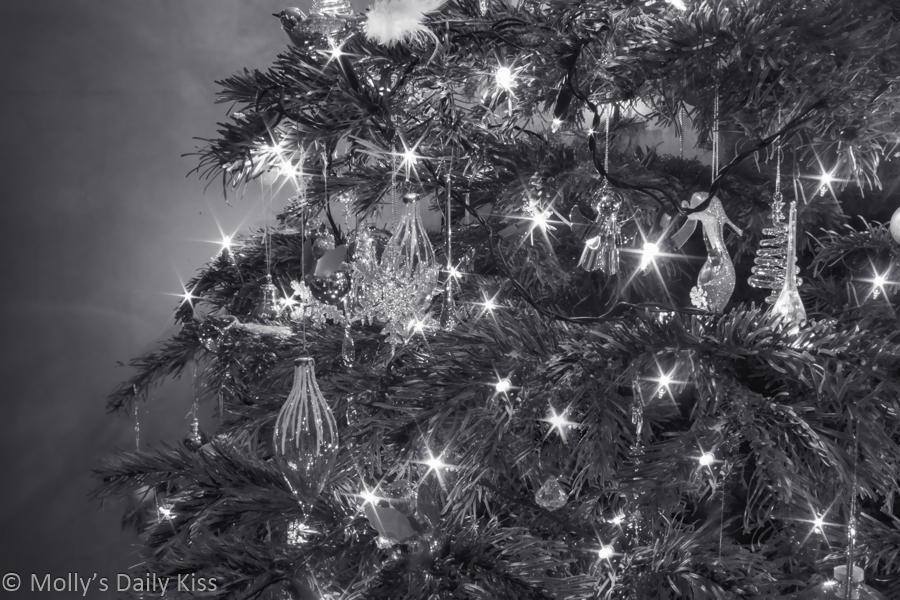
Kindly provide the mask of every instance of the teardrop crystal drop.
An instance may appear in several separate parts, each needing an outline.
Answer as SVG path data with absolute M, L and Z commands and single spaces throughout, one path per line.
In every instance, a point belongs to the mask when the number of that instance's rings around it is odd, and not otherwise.
M 555 476 L 549 476 L 541 487 L 535 494 L 535 500 L 538 505 L 549 510 L 555 510 L 563 507 L 567 502 L 567 494 Z

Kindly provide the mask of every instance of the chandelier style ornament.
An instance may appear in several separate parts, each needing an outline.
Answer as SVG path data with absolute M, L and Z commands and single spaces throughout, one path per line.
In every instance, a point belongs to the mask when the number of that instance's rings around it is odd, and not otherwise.
M 691 301 L 694 306 L 712 312 L 721 312 L 729 301 L 735 286 L 736 278 L 734 266 L 724 242 L 723 231 L 726 223 L 740 236 L 743 231 L 730 221 L 719 199 L 714 196 L 706 208 L 699 212 L 689 213 L 687 222 L 672 237 L 673 246 L 680 249 L 695 230 L 698 222 L 703 226 L 703 235 L 708 257 L 698 275 L 697 282 L 691 291 Z M 696 208 L 708 198 L 708 192 L 698 192 L 693 194 L 690 203 L 684 202 L 683 206 L 687 208 Z
M 338 430 L 334 416 L 320 390 L 315 377 L 315 362 L 313 358 L 304 357 L 296 359 L 293 387 L 276 420 L 274 436 L 274 455 L 277 464 L 294 491 L 311 500 L 320 494 L 333 468 L 338 448 Z
M 364 296 L 362 316 L 383 321 L 389 342 L 393 345 L 400 344 L 411 323 L 420 323 L 430 303 L 437 284 L 440 268 L 435 259 L 435 254 L 419 215 L 418 196 L 415 192 L 408 192 L 403 197 L 404 211 L 396 230 L 386 244 L 376 270 L 368 269 L 364 260 L 360 270 L 368 279 L 360 292 Z

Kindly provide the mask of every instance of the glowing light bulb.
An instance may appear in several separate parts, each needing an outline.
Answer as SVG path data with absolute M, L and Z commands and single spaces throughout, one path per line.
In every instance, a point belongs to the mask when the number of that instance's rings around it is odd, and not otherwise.
M 406 149 L 402 155 L 402 158 L 404 165 L 409 166 L 415 165 L 419 157 L 414 153 L 413 149 Z
M 449 276 L 455 278 L 460 278 L 461 276 L 461 272 L 456 268 L 458 267 L 452 266 L 448 271 Z
M 494 298 L 487 298 L 483 304 L 486 310 L 491 312 L 496 309 L 496 304 L 493 299 Z
M 566 432 L 568 427 L 577 427 L 580 425 L 574 422 L 568 421 L 566 417 L 567 410 L 563 410 L 561 413 L 557 413 L 554 407 L 550 406 L 550 414 L 544 421 L 550 425 L 550 432 L 556 431 L 560 436 L 565 444 L 566 440 Z
M 160 506 L 158 510 L 161 518 L 171 519 L 173 515 L 172 509 L 166 506 Z
M 829 172 L 830 173 L 824 173 L 820 176 L 820 180 L 823 186 L 827 186 L 831 184 L 834 180 L 833 174 Z
M 363 504 L 370 504 L 375 505 L 379 498 L 375 495 L 374 490 L 370 490 L 366 488 L 362 494 L 359 494 L 359 497 L 363 500 Z
M 599 549 L 598 554 L 599 558 L 602 559 L 607 560 L 613 556 L 614 552 L 613 547 L 605 545 Z
M 655 243 L 646 242 L 643 246 L 643 252 L 640 264 L 640 269 L 645 270 L 655 259 L 659 252 L 659 246 Z
M 508 91 L 515 85 L 513 72 L 507 66 L 500 66 L 495 73 L 496 84 L 500 87 Z
M 621 525 L 622 522 L 624 522 L 625 518 L 623 515 L 616 515 L 611 521 L 612 523 L 617 525 Z
M 659 383 L 661 387 L 669 387 L 672 382 L 672 381 L 671 377 L 667 374 L 661 374 L 659 378 Z
M 553 118 L 552 122 L 551 123 L 551 131 L 553 132 L 557 132 L 560 128 L 563 123 L 563 121 L 557 118 Z
M 279 172 L 281 176 L 288 177 L 293 177 L 297 172 L 295 167 L 288 160 L 283 160 L 279 168 Z
M 183 299 L 183 300 L 182 304 L 186 302 L 191 305 L 192 305 L 192 301 L 200 298 L 193 296 L 191 292 L 186 289 L 185 289 L 184 293 L 180 295 Z
M 502 378 L 496 383 L 495 388 L 498 393 L 506 393 L 512 388 L 510 380 L 506 378 Z
M 666 0 L 666 2 L 677 8 L 681 10 L 685 10 L 688 8 L 687 7 L 683 0 Z
M 554 413 L 548 420 L 552 427 L 559 430 L 566 426 L 566 421 L 563 415 Z
M 331 50 L 331 58 L 333 59 L 337 59 L 344 54 L 343 53 L 341 49 L 340 46 L 333 46 Z
M 548 226 L 548 220 L 550 215 L 550 211 L 535 211 L 532 218 L 533 222 L 542 229 L 546 230 Z
M 824 517 L 820 516 L 816 516 L 813 522 L 814 530 L 820 532 L 824 532 L 824 523 L 825 525 Z
M 416 332 L 420 333 L 424 331 L 425 327 L 424 321 L 413 319 L 408 324 L 408 329 L 412 329 Z
M 431 457 L 424 463 L 432 470 L 436 471 L 446 466 L 440 459 L 440 457 Z
M 700 456 L 698 460 L 701 466 L 708 466 L 712 465 L 715 461 L 715 457 L 712 453 L 706 452 Z
M 222 243 L 222 250 L 225 250 L 230 251 L 231 249 L 232 238 L 231 237 L 226 235 L 227 236 L 223 236 Z

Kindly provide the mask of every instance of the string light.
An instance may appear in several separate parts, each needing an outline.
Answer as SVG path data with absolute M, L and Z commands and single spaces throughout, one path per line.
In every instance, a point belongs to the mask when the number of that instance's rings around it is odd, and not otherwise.
M 698 459 L 701 466 L 710 467 L 715 461 L 715 457 L 712 453 L 704 452 Z
M 370 504 L 374 505 L 378 502 L 380 498 L 375 494 L 375 490 L 371 490 L 364 486 L 364 492 L 357 496 L 363 501 L 363 506 Z
M 564 410 L 560 413 L 556 412 L 554 407 L 550 406 L 550 416 L 542 421 L 549 423 L 550 427 L 549 433 L 555 430 L 560 436 L 565 444 L 566 440 L 566 429 L 570 427 L 578 427 L 579 423 L 572 422 L 567 420 L 566 416 L 568 409 Z
M 500 66 L 495 73 L 495 79 L 498 86 L 508 91 L 509 91 L 515 86 L 514 75 L 511 69 L 505 66 Z
M 422 320 L 418 319 L 412 319 L 408 324 L 408 329 L 413 329 L 415 332 L 420 333 L 424 332 L 425 324 Z
M 607 560 L 611 558 L 614 554 L 614 550 L 611 546 L 605 545 L 598 550 L 598 555 L 600 559 Z
M 887 280 L 886 275 L 888 273 L 881 273 L 883 274 L 876 273 L 874 278 L 872 280 L 873 286 L 872 297 L 877 299 L 880 293 L 885 293 L 885 285 L 892 283 Z
M 173 516 L 173 512 L 171 508 L 167 506 L 159 506 L 158 511 L 161 518 L 167 519 L 171 519 Z
M 448 271 L 449 276 L 455 278 L 461 278 L 462 274 L 458 269 L 457 267 L 453 266 L 452 265 Z
M 640 269 L 645 270 L 651 263 L 655 262 L 656 257 L 659 253 L 659 247 L 656 243 L 648 242 L 643 243 L 643 251 L 640 264 Z
M 506 393 L 512 388 L 510 380 L 506 378 L 502 378 L 496 383 L 495 388 L 498 393 Z
M 819 178 L 821 183 L 820 190 L 820 195 L 824 195 L 831 185 L 835 180 L 833 176 L 833 172 L 824 172 Z
M 222 240 L 222 251 L 231 251 L 231 248 L 232 240 L 231 236 L 225 235 Z
M 551 212 L 546 210 L 544 211 L 535 211 L 532 217 L 535 226 L 539 227 L 543 230 L 546 230 L 548 227 L 548 220 L 550 216 Z
M 191 291 L 188 291 L 185 287 L 184 293 L 178 296 L 183 298 L 182 305 L 186 302 L 193 308 L 193 300 L 198 300 L 201 298 L 193 296 Z
M 812 522 L 814 526 L 814 530 L 820 533 L 824 533 L 824 528 L 825 522 L 823 516 L 816 516 Z
M 611 519 L 610 522 L 616 525 L 620 525 L 624 522 L 625 518 L 624 515 L 617 515 Z

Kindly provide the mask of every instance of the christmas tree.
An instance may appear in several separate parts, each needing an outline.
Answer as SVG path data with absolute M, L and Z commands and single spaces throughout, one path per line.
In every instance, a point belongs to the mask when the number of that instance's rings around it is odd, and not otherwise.
M 267 71 L 244 71 L 220 83 L 229 119 L 198 151 L 200 173 L 240 197 L 258 177 L 277 180 L 295 193 L 275 224 L 235 239 L 191 281 L 175 315 L 181 332 L 132 364 L 137 370 L 108 400 L 112 411 L 130 411 L 162 379 L 196 371 L 199 401 L 217 406 L 215 431 L 194 425 L 184 441 L 111 455 L 97 471 L 99 499 L 126 499 L 125 522 L 141 532 L 141 561 L 133 573 L 178 581 L 175 597 L 333 599 L 458 599 L 900 597 L 900 352 L 893 263 L 900 255 L 900 229 L 856 218 L 873 213 L 900 139 L 900 11 L 888 0 L 598 0 L 586 3 L 566 0 L 379 0 L 361 16 L 339 0 L 321 0 L 309 15 L 291 8 L 277 16 L 290 44 Z M 675 152 L 649 146 L 652 130 Z M 160 591 L 133 586 L 129 593 L 157 597 Z

